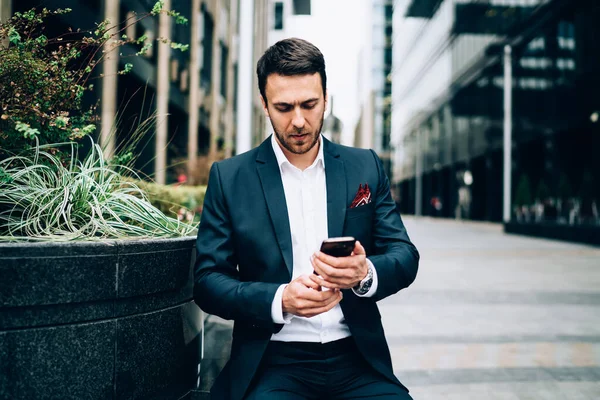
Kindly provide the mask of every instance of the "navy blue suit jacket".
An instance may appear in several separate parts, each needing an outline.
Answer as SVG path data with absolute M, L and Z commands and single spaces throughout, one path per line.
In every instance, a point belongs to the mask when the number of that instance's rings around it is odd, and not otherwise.
M 285 195 L 279 169 L 270 139 L 266 139 L 258 148 L 212 165 L 197 240 L 194 297 L 196 302 L 205 312 L 235 321 L 230 359 L 213 386 L 211 398 L 241 400 L 252 379 L 272 334 L 283 327 L 271 320 L 271 305 L 279 285 L 290 282 L 292 274 L 292 244 Z M 391 381 L 401 385 L 393 373 L 391 359 L 376 302 L 410 285 L 416 277 L 419 255 L 409 238 L 391 196 L 389 183 L 380 160 L 372 150 L 356 149 L 335 144 L 323 138 L 327 196 L 328 237 L 353 236 L 361 242 L 378 275 L 378 288 L 374 297 L 360 298 L 350 290 L 346 291 L 340 304 L 347 324 L 359 350 L 371 366 Z M 349 209 L 360 184 L 369 184 L 372 195 L 371 204 Z

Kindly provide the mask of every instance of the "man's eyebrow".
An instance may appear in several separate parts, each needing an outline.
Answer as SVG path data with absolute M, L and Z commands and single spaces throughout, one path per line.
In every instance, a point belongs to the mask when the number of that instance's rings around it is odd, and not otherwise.
M 295 104 L 284 102 L 274 102 L 276 103 L 272 103 L 276 106 L 291 106 Z M 320 99 L 318 98 L 311 98 L 301 102 L 301 104 L 305 104 L 318 101 Z
M 318 98 L 313 98 L 306 100 L 301 103 L 304 104 L 318 101 L 320 99 Z

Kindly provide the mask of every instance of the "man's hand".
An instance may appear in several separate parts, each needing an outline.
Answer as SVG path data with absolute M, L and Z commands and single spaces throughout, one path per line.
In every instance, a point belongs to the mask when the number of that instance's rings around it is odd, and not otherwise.
M 340 302 L 342 298 L 342 294 L 339 290 L 321 291 L 321 286 L 313 281 L 308 275 L 302 275 L 291 282 L 284 288 L 282 299 L 282 309 L 284 313 L 290 313 L 297 316 L 306 317 L 312 317 L 328 311 Z
M 365 250 L 358 240 L 351 255 L 347 257 L 333 257 L 317 251 L 313 256 L 311 261 L 316 274 L 311 275 L 311 280 L 318 285 L 331 289 L 348 289 L 354 287 L 366 277 L 368 272 L 368 265 Z

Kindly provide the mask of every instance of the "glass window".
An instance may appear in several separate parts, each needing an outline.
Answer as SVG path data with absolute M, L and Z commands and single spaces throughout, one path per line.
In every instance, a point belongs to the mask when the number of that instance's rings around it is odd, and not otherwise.
M 212 65 L 213 43 L 213 32 L 214 24 L 213 20 L 208 12 L 204 10 L 203 15 L 204 13 L 204 31 L 202 43 L 203 51 L 203 64 L 201 68 L 201 86 L 206 87 L 210 87 L 212 76 Z
M 227 46 L 225 46 L 221 41 L 221 82 L 220 89 L 222 97 L 227 97 L 227 89 L 228 57 L 229 50 Z
M 385 15 L 386 21 L 388 21 L 391 23 L 393 15 L 393 5 L 391 4 L 389 4 L 385 6 Z
M 293 1 L 294 9 L 294 15 L 311 15 L 311 0 L 295 0 Z
M 276 30 L 281 30 L 283 29 L 283 25 L 284 13 L 283 15 L 284 6 L 283 2 L 275 2 L 274 7 L 274 25 L 273 29 Z

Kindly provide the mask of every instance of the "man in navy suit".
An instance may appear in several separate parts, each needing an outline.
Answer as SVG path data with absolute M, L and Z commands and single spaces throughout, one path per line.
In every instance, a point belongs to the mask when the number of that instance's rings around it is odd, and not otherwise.
M 263 108 L 273 127 L 273 133 L 258 148 L 212 165 L 197 241 L 197 259 L 195 267 L 195 301 L 204 311 L 235 321 L 230 359 L 213 386 L 210 398 L 219 399 L 411 399 L 407 390 L 394 375 L 390 355 L 376 302 L 410 285 L 416 277 L 419 255 L 407 234 L 390 193 L 389 183 L 380 160 L 372 150 L 355 149 L 331 143 L 320 134 L 327 102 L 325 63 L 322 53 L 309 42 L 295 38 L 281 41 L 269 48 L 258 62 L 257 73 Z M 322 239 L 352 235 L 357 241 L 351 256 L 333 257 L 319 252 Z

